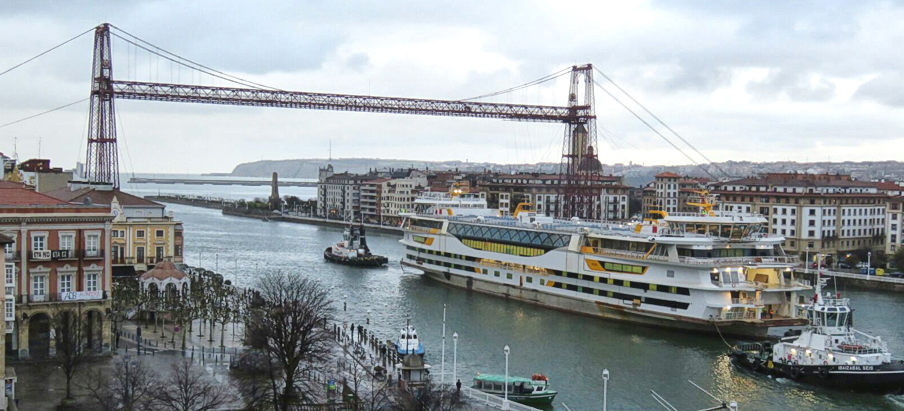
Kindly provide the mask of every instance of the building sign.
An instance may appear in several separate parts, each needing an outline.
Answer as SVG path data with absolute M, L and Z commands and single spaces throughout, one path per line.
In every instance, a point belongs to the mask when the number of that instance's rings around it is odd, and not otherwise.
M 102 291 L 83 291 L 81 292 L 67 292 L 61 293 L 61 301 L 71 301 L 94 300 L 98 300 L 102 299 Z
M 72 251 L 70 250 L 53 250 L 51 253 L 53 259 L 65 259 L 72 258 Z

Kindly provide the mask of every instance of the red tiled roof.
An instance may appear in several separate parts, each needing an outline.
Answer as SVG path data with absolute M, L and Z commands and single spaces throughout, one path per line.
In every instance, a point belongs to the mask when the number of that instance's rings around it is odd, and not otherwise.
M 881 183 L 877 183 L 877 188 L 881 190 L 890 190 L 895 191 L 904 190 L 904 186 L 898 185 L 897 183 L 891 182 L 879 182 Z
M 24 183 L 8 181 L 0 181 L 0 188 L 26 188 L 26 187 Z
M 73 191 L 68 187 L 64 187 L 47 193 L 48 195 L 70 203 L 76 203 L 83 204 L 89 197 L 92 204 L 107 205 L 112 204 L 113 198 L 116 197 L 122 206 L 164 207 L 162 204 L 126 193 L 116 189 L 109 191 L 96 190 L 90 187 L 86 187 Z
M 657 175 L 656 173 L 655 178 L 680 178 L 681 176 L 677 174 L 670 172 L 663 172 L 658 174 Z
M 33 191 L 22 186 L 7 188 L 0 187 L 0 206 L 8 205 L 17 206 L 23 206 L 36 205 L 47 206 L 66 205 L 67 203 L 51 196 Z
M 164 261 L 159 263 L 152 269 L 141 275 L 140 280 L 147 280 L 153 278 L 163 281 L 169 278 L 173 278 L 177 280 L 180 280 L 186 277 L 185 273 L 177 268 L 172 262 Z

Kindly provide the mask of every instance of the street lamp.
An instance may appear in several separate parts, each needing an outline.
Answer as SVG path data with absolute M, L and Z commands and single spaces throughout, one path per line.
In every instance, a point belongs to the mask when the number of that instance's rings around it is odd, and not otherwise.
M 453 332 L 453 380 L 452 378 L 453 383 L 457 383 L 457 347 L 458 335 L 456 331 L 454 334 Z
M 867 276 L 869 277 L 871 269 L 871 252 L 872 251 L 868 252 L 868 259 L 867 272 Z
M 806 258 L 805 267 L 805 272 L 809 272 L 810 263 L 809 256 L 809 246 L 807 246 L 806 249 Z
M 347 311 L 347 294 L 344 294 L 343 297 L 343 310 L 344 312 Z
M 501 410 L 509 410 L 510 408 L 508 400 L 508 390 L 509 392 L 508 383 L 508 371 L 509 361 L 510 347 L 507 345 L 505 345 L 503 350 L 505 355 L 505 371 L 504 394 L 504 399 Z
M 602 372 L 602 376 L 604 383 L 603 404 L 603 411 L 607 411 L 607 385 L 609 378 L 609 373 L 608 369 L 604 369 Z
M 366 312 L 366 324 L 369 325 L 369 321 L 370 309 L 367 309 Z

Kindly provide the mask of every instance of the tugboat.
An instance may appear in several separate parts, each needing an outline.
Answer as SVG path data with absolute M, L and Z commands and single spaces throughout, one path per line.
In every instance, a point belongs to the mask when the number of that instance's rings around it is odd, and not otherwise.
M 325 249 L 324 253 L 324 257 L 327 261 L 355 266 L 374 267 L 378 267 L 388 263 L 388 257 L 371 254 L 366 242 L 364 225 L 351 225 L 344 230 L 343 240 Z
M 849 390 L 889 394 L 904 394 L 904 361 L 892 358 L 886 344 L 881 339 L 856 330 L 852 326 L 852 311 L 848 299 L 830 295 L 822 296 L 821 291 L 826 279 L 819 278 L 812 304 L 806 308 L 810 323 L 799 335 L 786 337 L 777 342 L 741 343 L 732 348 L 731 356 L 733 363 L 763 374 L 793 379 Z
M 545 375 L 539 374 L 535 374 L 530 378 L 508 376 L 507 385 L 505 375 L 483 374 L 478 374 L 474 379 L 474 384 L 472 388 L 501 397 L 505 397 L 505 390 L 502 388 L 505 386 L 508 392 L 508 399 L 515 402 L 527 405 L 550 405 L 557 394 L 557 391 L 549 389 L 549 379 Z
M 417 332 L 413 326 L 407 325 L 402 329 L 401 329 L 399 338 L 396 344 L 397 353 L 403 357 L 411 354 L 415 354 L 424 357 L 425 351 L 423 344 L 418 340 Z

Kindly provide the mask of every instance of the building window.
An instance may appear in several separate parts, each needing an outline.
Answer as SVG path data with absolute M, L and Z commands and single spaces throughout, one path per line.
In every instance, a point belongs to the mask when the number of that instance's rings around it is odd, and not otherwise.
M 90 273 L 86 275 L 86 284 L 85 291 L 98 291 L 98 273 Z
M 14 320 L 15 316 L 14 304 L 14 300 L 10 299 L 6 299 L 5 302 L 5 320 L 10 321 Z
M 175 245 L 175 256 L 180 257 L 182 256 L 182 245 Z M 485 270 L 484 269 L 484 274 L 486 274 Z
M 74 234 L 61 234 L 60 239 L 60 250 L 65 250 L 69 251 L 73 250 L 74 246 Z
M 112 238 L 116 238 L 120 237 L 119 235 L 119 231 L 117 230 L 112 230 L 111 234 Z
M 136 230 L 136 237 L 139 238 L 144 238 L 145 236 L 145 231 L 143 230 Z
M 137 246 L 139 247 L 136 247 L 136 253 L 137 263 L 141 264 L 144 263 L 145 252 L 145 248 L 141 246 Z
M 85 236 L 86 242 L 86 246 L 85 248 L 86 252 L 86 256 L 95 257 L 99 256 L 99 235 L 95 234 L 89 234 Z
M 45 235 L 34 235 L 32 238 L 32 251 L 41 251 L 46 250 L 46 246 L 47 244 Z
M 157 231 L 156 229 L 155 236 L 159 238 L 161 237 L 164 237 L 164 230 L 160 229 L 158 229 Z
M 15 265 L 8 262 L 5 266 L 5 283 L 7 287 L 14 286 L 15 284 Z
M 45 275 L 38 275 L 33 277 L 32 290 L 32 296 L 38 296 L 43 297 L 46 293 Z M 40 301 L 37 298 L 36 301 Z
M 67 293 L 72 291 L 72 275 L 68 274 L 66 275 L 61 275 L 60 278 L 60 292 L 63 293 Z

